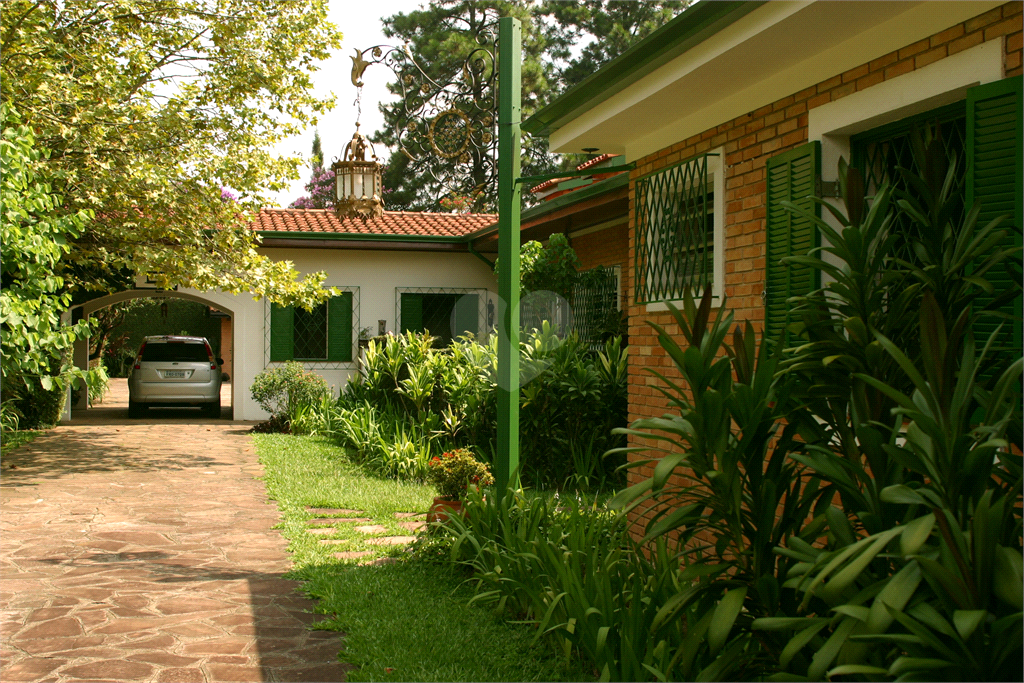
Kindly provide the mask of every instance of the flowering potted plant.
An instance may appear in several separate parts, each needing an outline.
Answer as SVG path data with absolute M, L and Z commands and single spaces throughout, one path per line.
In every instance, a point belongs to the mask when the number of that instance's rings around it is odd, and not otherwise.
M 493 484 L 494 480 L 487 465 L 478 461 L 469 449 L 460 448 L 453 451 L 443 453 L 440 457 L 434 456 L 428 463 L 428 480 L 437 487 L 439 495 L 435 497 L 427 518 L 427 522 L 444 521 L 450 513 L 460 513 L 462 509 L 462 497 L 470 484 L 487 486 Z

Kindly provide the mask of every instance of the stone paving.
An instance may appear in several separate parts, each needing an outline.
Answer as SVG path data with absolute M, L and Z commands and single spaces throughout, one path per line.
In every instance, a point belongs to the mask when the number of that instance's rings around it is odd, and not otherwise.
M 101 407 L 41 436 L 3 460 L 0 485 L 0 681 L 83 681 L 87 680 L 180 682 L 233 681 L 344 681 L 346 666 L 336 661 L 342 634 L 307 630 L 314 603 L 296 592 L 298 583 L 281 578 L 290 567 L 286 540 L 272 527 L 281 520 L 275 504 L 268 502 L 246 423 L 199 418 L 187 410 L 152 411 L 145 420 L 129 420 L 116 391 Z

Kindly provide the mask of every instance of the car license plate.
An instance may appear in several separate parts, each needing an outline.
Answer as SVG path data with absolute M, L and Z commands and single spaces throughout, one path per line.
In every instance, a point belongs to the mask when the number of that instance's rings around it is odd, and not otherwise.
M 164 378 L 182 378 L 186 377 L 186 371 L 164 371 Z

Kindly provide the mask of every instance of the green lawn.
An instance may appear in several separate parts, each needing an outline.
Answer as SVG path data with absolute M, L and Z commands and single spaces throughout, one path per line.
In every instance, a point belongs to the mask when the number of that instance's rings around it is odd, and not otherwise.
M 429 486 L 370 477 L 346 460 L 343 450 L 322 439 L 281 435 L 255 435 L 256 448 L 264 467 L 269 496 L 277 501 L 283 515 L 282 533 L 289 539 L 295 567 L 291 577 L 306 582 L 305 590 L 320 601 L 316 610 L 326 616 L 320 627 L 346 633 L 343 660 L 361 667 L 348 676 L 352 681 L 490 681 L 579 680 L 586 675 L 568 666 L 542 645 L 530 647 L 536 631 L 529 627 L 507 623 L 488 610 L 469 604 L 473 593 L 456 570 L 446 564 L 434 564 L 415 559 L 401 548 L 386 550 L 364 544 L 365 536 L 348 528 L 329 538 L 348 540 L 344 545 L 323 546 L 319 537 L 306 532 L 306 520 L 313 517 L 306 506 L 356 509 L 396 534 L 410 534 L 396 525 L 395 512 L 425 512 L 435 492 Z M 388 554 L 401 558 L 397 563 L 362 567 L 355 561 L 337 560 L 332 554 L 340 550 L 373 550 L 380 556 Z

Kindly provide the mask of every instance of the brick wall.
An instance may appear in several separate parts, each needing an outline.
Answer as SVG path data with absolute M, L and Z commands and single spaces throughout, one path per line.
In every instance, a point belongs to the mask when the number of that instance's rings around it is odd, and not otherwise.
M 630 204 L 635 202 L 635 178 L 718 147 L 724 147 L 726 191 L 726 266 L 724 279 L 729 308 L 733 309 L 737 320 L 751 320 L 759 329 L 764 313 L 761 295 L 765 265 L 765 168 L 767 159 L 807 142 L 807 111 L 925 66 L 989 40 L 1001 40 L 1004 44 L 1004 77 L 1022 75 L 1022 2 L 1011 2 L 862 65 L 638 160 L 631 177 Z M 654 387 L 659 381 L 644 368 L 656 369 L 671 379 L 679 377 L 646 321 L 656 322 L 676 336 L 679 330 L 668 313 L 650 313 L 633 302 L 633 268 L 625 268 L 623 278 L 629 301 L 630 370 L 629 401 L 630 420 L 659 416 L 667 411 L 667 401 Z M 635 255 L 634 213 L 630 213 L 628 265 Z M 653 473 L 650 467 L 631 471 L 630 484 Z M 630 437 L 631 445 L 655 445 L 654 441 Z M 636 460 L 644 455 L 630 454 Z
M 602 230 L 571 238 L 571 244 L 581 262 L 581 270 L 588 270 L 598 266 L 612 267 L 619 266 L 623 275 L 623 288 L 620 294 L 626 302 L 625 275 L 628 269 L 629 255 L 629 226 L 625 223 Z

